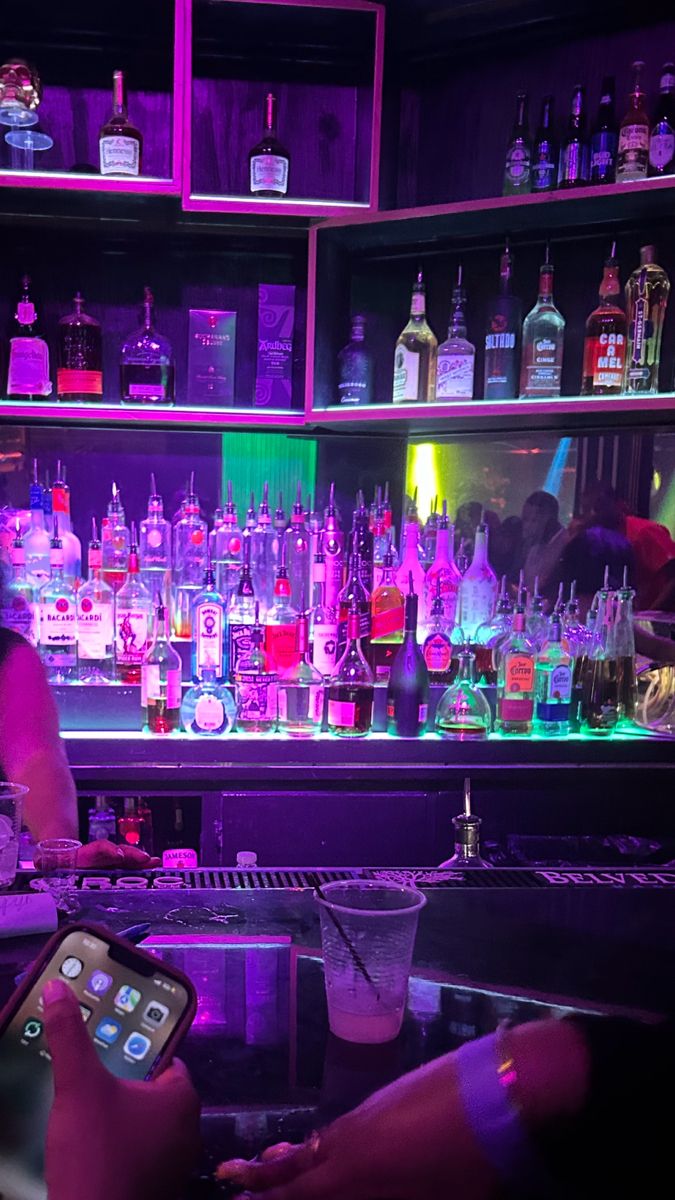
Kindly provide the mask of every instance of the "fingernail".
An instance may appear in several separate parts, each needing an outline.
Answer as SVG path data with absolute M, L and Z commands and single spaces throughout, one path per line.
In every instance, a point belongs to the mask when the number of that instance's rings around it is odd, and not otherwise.
M 248 1164 L 240 1160 L 233 1160 L 228 1162 L 224 1162 L 218 1165 L 214 1174 L 216 1179 L 220 1181 L 228 1181 L 235 1185 L 243 1181 L 244 1174 Z
M 116 853 L 118 857 L 124 857 L 125 852 L 123 847 L 121 845 L 116 848 Z
M 42 992 L 44 1005 L 49 1006 L 67 997 L 70 993 L 70 988 L 64 981 L 57 979 L 47 981 Z

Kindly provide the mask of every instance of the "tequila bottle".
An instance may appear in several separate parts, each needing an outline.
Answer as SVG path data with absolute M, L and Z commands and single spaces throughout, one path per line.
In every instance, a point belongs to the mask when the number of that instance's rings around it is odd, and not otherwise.
M 313 591 L 310 629 L 311 657 L 314 666 L 324 678 L 329 678 L 333 673 L 336 661 L 338 641 L 338 624 L 336 607 L 328 604 L 326 598 L 326 562 L 324 553 L 320 550 L 315 557 L 313 572 Z
M 476 529 L 473 559 L 463 576 L 459 589 L 459 622 L 467 639 L 472 641 L 478 627 L 482 624 L 491 620 L 494 611 L 498 587 L 497 578 L 488 561 L 488 531 L 485 523 L 480 523 Z
M 194 487 L 194 472 L 192 472 L 186 497 L 184 512 L 174 528 L 174 549 L 173 553 L 174 573 L 174 603 L 173 610 L 174 632 L 177 638 L 190 640 L 192 636 L 192 611 L 195 598 L 202 586 L 207 562 L 208 538 L 208 528 L 200 513 L 200 503 Z
M 539 291 L 537 302 L 524 321 L 520 386 L 520 398 L 544 398 L 560 396 L 565 325 L 565 321 L 553 302 L 553 265 L 549 262 L 548 247 L 545 262 L 540 268 Z
M 528 95 L 522 92 L 516 96 L 516 115 L 506 154 L 503 188 L 503 195 L 528 194 L 531 190 L 531 161 L 532 149 L 528 123 Z
M 213 671 L 219 681 L 227 678 L 227 664 L 226 660 L 227 634 L 225 600 L 216 588 L 213 568 L 209 561 L 204 576 L 203 587 L 195 596 L 192 615 L 192 680 L 197 681 L 204 677 L 204 671 Z
M 40 336 L 37 319 L 37 312 L 29 293 L 30 279 L 27 275 L 22 278 L 22 293 L 17 305 L 9 342 L 9 360 L 7 384 L 7 392 L 9 396 L 20 396 L 30 399 L 40 399 L 50 395 L 52 391 L 49 364 L 49 350 L 46 341 Z
M 654 246 L 644 246 L 640 252 L 640 264 L 628 279 L 626 286 L 626 302 L 628 326 L 628 338 L 625 377 L 625 391 L 629 393 L 656 393 L 659 389 L 659 368 L 663 325 L 670 287 L 670 282 L 666 273 L 656 262 L 656 251 Z
M 142 168 L 142 134 L 129 120 L 127 113 L 126 89 L 124 75 L 121 70 L 114 70 L 113 75 L 113 100 L 112 113 L 107 122 L 102 126 L 99 137 L 100 174 L 107 176 L 140 176 Z
M 233 671 L 237 711 L 236 722 L 237 731 L 260 734 L 274 731 L 277 722 L 278 708 L 278 675 L 269 664 L 263 648 L 264 640 L 264 631 L 259 619 L 259 606 L 256 601 L 253 623 L 250 634 L 249 646 L 242 652 Z
M 210 737 L 223 735 L 231 731 L 234 725 L 236 714 L 235 702 L 227 686 L 218 682 L 215 669 L 204 666 L 201 679 L 186 691 L 181 704 L 180 715 L 182 727 L 186 732 L 197 736 Z
M 304 738 L 316 736 L 321 730 L 324 704 L 324 676 L 311 662 L 309 651 L 309 627 L 308 614 L 302 611 L 297 617 L 296 642 L 297 661 L 293 665 L 280 671 L 278 691 L 278 707 L 279 731 L 293 738 Z
M 77 595 L 77 633 L 80 682 L 91 684 L 106 684 L 112 681 L 114 674 L 114 592 L 104 580 L 102 566 L 102 549 L 94 518 L 92 524 L 92 536 L 88 549 L 89 578 L 79 589 Z
M 512 294 L 513 259 L 507 244 L 500 260 L 500 282 L 499 293 L 491 302 L 488 309 L 484 362 L 484 399 L 512 399 L 517 395 L 522 309 L 520 300 Z
M 175 396 L 175 368 L 172 348 L 167 338 L 156 330 L 154 324 L 154 300 L 150 288 L 145 287 L 141 326 L 126 339 L 122 346 L 120 368 L 120 386 L 122 400 L 133 403 L 154 403 L 173 404 Z
M 372 404 L 374 398 L 373 382 L 374 378 L 374 367 L 373 356 L 366 343 L 365 336 L 366 317 L 354 314 L 351 321 L 351 334 L 349 342 L 338 354 L 338 404 L 351 406 Z
M 534 706 L 535 680 L 535 647 L 526 634 L 526 618 L 524 606 L 521 601 L 516 609 L 511 632 L 500 645 L 497 686 L 497 712 L 496 727 L 504 734 L 526 734 L 531 732 Z
M 659 98 L 654 123 L 651 130 L 649 145 L 649 176 L 663 176 L 675 173 L 675 64 L 669 62 L 664 65 L 661 73 Z
M 112 496 L 107 509 L 107 517 L 102 524 L 102 556 L 103 576 L 107 584 L 117 593 L 123 585 L 127 577 L 131 540 L 130 531 L 126 524 L 126 519 L 120 492 L 113 480 L 112 487 Z
M 645 96 L 641 81 L 645 62 L 634 62 L 632 66 L 634 80 L 629 99 L 629 107 L 620 125 L 616 173 L 616 182 L 627 182 L 641 180 L 647 176 L 649 161 L 650 123 L 645 104 Z
M 427 321 L 426 311 L 425 285 L 421 269 L 413 287 L 409 320 L 397 340 L 394 359 L 393 403 L 434 402 L 435 369 L 437 340 Z
M 621 290 L 619 276 L 619 265 L 616 256 L 616 245 L 614 241 L 609 257 L 605 260 L 603 276 L 599 293 L 599 304 L 589 316 L 586 325 L 582 374 L 581 395 L 619 395 L 623 390 L 626 355 L 627 321 L 626 315 L 620 304 Z
M 560 621 L 557 617 L 551 621 L 547 637 L 537 655 L 535 670 L 535 732 L 547 737 L 562 737 L 568 735 L 570 730 L 570 716 L 574 661 L 562 643 L 562 629 Z
M 452 314 L 447 340 L 439 346 L 437 355 L 435 395 L 437 400 L 449 398 L 472 398 L 474 386 L 475 347 L 467 338 L 467 331 L 465 311 L 466 294 L 462 284 L 462 269 L 461 264 L 458 269 L 457 282 L 452 295 Z
M 74 311 L 59 320 L 57 331 L 57 393 L 60 400 L 89 402 L 99 400 L 103 393 L 102 331 L 99 322 L 84 312 L 84 299 L 78 291 L 74 299 Z
M 268 93 L 265 100 L 263 136 L 249 152 L 249 188 L 251 193 L 259 197 L 274 198 L 282 198 L 287 195 L 290 164 L 290 155 L 277 137 L 277 100 L 273 93 Z
M 153 614 L 153 599 L 141 579 L 135 526 L 132 526 L 127 578 L 116 597 L 115 610 L 115 639 L 117 678 L 121 683 L 136 684 L 141 683 L 141 668 L 151 637 Z
M 167 734 L 180 728 L 180 711 L 182 695 L 182 674 L 180 657 L 170 644 L 166 609 L 161 601 L 157 605 L 155 613 L 155 631 L 152 644 L 143 659 L 141 677 L 141 702 L 145 712 L 145 725 L 152 734 Z
M 615 179 L 618 144 L 618 133 L 615 115 L 615 82 L 613 77 L 605 77 L 602 82 L 600 101 L 596 120 L 591 137 L 590 150 L 590 182 L 596 184 L 613 183 Z
M 11 559 L 12 575 L 11 580 L 0 592 L 1 605 L 0 612 L 0 625 L 20 634 L 33 645 L 37 645 L 39 638 L 39 613 L 36 602 L 36 591 L 26 574 L 26 556 L 18 518 L 16 522 L 16 534 L 11 546 Z
M 152 473 L 150 495 L 148 501 L 147 516 L 141 521 L 140 529 L 139 557 L 141 577 L 151 596 L 155 596 L 159 593 L 168 612 L 171 613 L 172 556 L 171 524 L 164 518 L 164 509 L 162 497 L 158 492 L 154 473 Z
M 459 652 L 457 677 L 443 694 L 437 706 L 435 721 L 436 731 L 442 738 L 461 741 L 486 740 L 491 728 L 492 720 L 489 704 L 475 678 L 475 659 L 467 645 Z
M 372 726 L 374 691 L 374 679 L 372 671 L 364 656 L 360 635 L 362 617 L 357 597 L 353 596 L 349 608 L 346 649 L 337 665 L 328 687 L 327 723 L 329 732 L 339 737 L 362 737 L 368 734 Z
M 58 520 L 54 516 L 54 530 L 50 546 L 50 578 L 39 590 L 38 599 L 40 619 L 40 656 L 45 667 L 48 681 L 53 684 L 67 684 L 76 681 L 78 669 L 77 648 L 77 613 L 75 589 L 71 580 L 65 575 L 63 545 L 58 529 Z

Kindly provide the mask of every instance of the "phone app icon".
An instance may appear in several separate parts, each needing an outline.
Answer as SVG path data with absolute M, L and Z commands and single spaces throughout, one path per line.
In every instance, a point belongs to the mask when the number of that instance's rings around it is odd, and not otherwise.
M 164 1023 L 169 1015 L 169 1009 L 166 1005 L 154 1000 L 147 1005 L 143 1015 L 143 1020 L 152 1025 L 156 1028 L 160 1028 Z
M 61 965 L 60 971 L 67 979 L 75 979 L 80 975 L 83 969 L 84 965 L 82 961 L 76 957 L 72 956 L 68 956 Z
M 128 1056 L 136 1061 L 141 1061 L 147 1054 L 151 1044 L 150 1039 L 141 1033 L 136 1032 L 129 1035 L 124 1046 L 124 1051 Z
M 43 1023 L 39 1020 L 35 1018 L 30 1018 L 25 1022 L 22 1033 L 23 1037 L 31 1041 L 39 1038 L 43 1031 Z
M 114 1003 L 116 1007 L 127 1013 L 133 1012 L 141 998 L 141 993 L 129 985 L 123 985 L 116 994 Z
M 102 995 L 112 986 L 113 980 L 112 976 L 101 970 L 95 970 L 90 977 L 87 984 L 87 989 L 96 995 Z
M 87 1023 L 92 1015 L 92 1009 L 85 1005 L 80 1003 L 79 1007 L 80 1007 L 81 1014 L 84 1022 Z
M 95 1031 L 95 1036 L 107 1045 L 111 1045 L 117 1040 L 122 1029 L 121 1023 L 112 1018 L 104 1018 L 98 1024 Z

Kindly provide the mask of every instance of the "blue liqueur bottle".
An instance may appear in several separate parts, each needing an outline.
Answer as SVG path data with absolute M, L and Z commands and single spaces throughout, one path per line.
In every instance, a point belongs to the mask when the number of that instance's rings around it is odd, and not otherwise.
M 364 405 L 373 403 L 373 358 L 365 342 L 365 330 L 366 320 L 363 315 L 353 315 L 351 319 L 351 334 L 349 342 L 338 354 L 338 403 L 345 405 Z
M 484 399 L 511 399 L 516 397 L 519 381 L 519 361 L 522 312 L 520 300 L 512 294 L 511 287 L 513 267 L 513 259 L 507 244 L 500 260 L 500 279 L 499 294 L 491 301 L 488 311 L 485 341 L 484 376 Z

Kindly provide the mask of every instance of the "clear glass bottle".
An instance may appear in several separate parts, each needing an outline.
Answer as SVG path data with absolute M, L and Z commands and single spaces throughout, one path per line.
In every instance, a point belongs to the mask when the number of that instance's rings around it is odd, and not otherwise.
M 485 740 L 490 732 L 492 723 L 490 707 L 481 689 L 477 684 L 475 678 L 475 658 L 467 644 L 461 650 L 458 657 L 458 671 L 453 683 L 446 689 L 437 705 L 435 720 L 436 732 L 445 739 L 464 741 Z
M 254 196 L 279 199 L 287 195 L 290 164 L 290 154 L 277 138 L 277 98 L 270 91 L 265 98 L 263 133 L 261 139 L 249 152 L 249 190 Z
M 404 607 L 404 596 L 395 579 L 393 554 L 390 546 L 385 555 L 382 571 L 382 581 L 374 590 L 371 597 L 370 655 L 376 679 L 381 683 L 388 680 L 392 664 L 398 648 L 403 640 L 405 616 Z
M 492 864 L 481 856 L 480 849 L 480 833 L 481 819 L 471 812 L 470 791 L 470 779 L 465 777 L 464 786 L 464 812 L 453 817 L 454 837 L 455 846 L 453 855 L 447 860 L 440 864 L 440 868 L 461 869 L 492 869 Z
M 238 523 L 237 512 L 233 499 L 232 481 L 228 479 L 227 490 L 227 501 L 224 511 L 222 524 L 216 533 L 213 563 L 216 573 L 216 585 L 218 590 L 224 597 L 228 605 L 233 594 L 237 589 L 243 554 L 243 533 Z
M 213 671 L 219 682 L 226 678 L 228 673 L 226 656 L 227 646 L 227 624 L 224 598 L 217 589 L 215 583 L 215 574 L 208 560 L 202 588 L 195 596 L 192 615 L 192 643 L 191 666 L 192 679 L 196 682 L 203 678 L 205 671 Z
M 591 136 L 590 149 L 590 183 L 595 184 L 613 183 L 615 179 L 618 147 L 618 132 L 615 114 L 615 82 L 613 76 L 603 77 L 598 112 Z
M 537 575 L 534 581 L 534 586 L 528 608 L 526 626 L 527 634 L 538 650 L 544 644 L 549 632 L 549 620 L 546 613 L 546 599 L 539 591 L 539 579 Z
M 194 487 L 194 473 L 192 471 L 183 514 L 174 528 L 174 547 L 173 554 L 174 574 L 173 581 L 174 589 L 173 620 L 175 636 L 180 639 L 192 640 L 192 613 L 195 597 L 202 587 L 207 562 L 208 540 L 208 526 L 201 516 L 199 498 Z
M 616 173 L 616 182 L 628 182 L 641 180 L 647 177 L 649 162 L 650 123 L 645 101 L 645 95 L 642 85 L 642 73 L 645 66 L 644 62 L 637 61 L 632 64 L 633 78 L 633 85 L 629 98 L 629 107 L 620 125 Z
M 37 459 L 33 459 L 33 476 L 29 491 L 30 526 L 23 539 L 27 578 L 37 590 L 50 577 L 50 539 L 47 531 L 44 511 L 45 493 L 38 479 Z M 46 489 L 50 499 L 49 489 Z
M 156 607 L 154 624 L 155 630 L 152 644 L 144 656 L 141 673 L 141 704 L 145 711 L 145 725 L 150 733 L 161 734 L 172 733 L 180 728 L 180 712 L 182 696 L 182 670 L 180 657 L 170 644 L 166 609 L 161 601 Z
M 151 484 L 147 515 L 141 522 L 140 527 L 139 560 L 141 577 L 151 596 L 160 595 L 169 614 L 171 610 L 172 568 L 172 532 L 170 523 L 164 517 L 163 499 L 158 492 L 154 473 L 151 473 Z
M 77 585 L 82 577 L 82 550 L 80 540 L 72 529 L 70 502 L 70 490 L 65 477 L 65 468 L 59 459 L 57 466 L 57 476 L 53 483 L 51 493 L 51 512 L 58 520 L 59 536 L 63 544 L 64 570 L 65 576 Z
M 505 734 L 529 734 L 532 729 L 535 687 L 535 647 L 526 634 L 526 616 L 523 603 L 519 603 L 514 614 L 511 632 L 501 644 L 499 649 L 496 729 Z
M 365 336 L 366 318 L 360 314 L 351 317 L 351 333 L 349 341 L 338 354 L 338 381 L 337 386 L 338 404 L 351 406 L 372 404 L 374 400 L 374 363 L 372 354 L 367 345 Z
M 129 120 L 127 113 L 127 105 L 124 73 L 116 69 L 113 73 L 113 99 L 112 114 L 100 130 L 99 139 L 99 159 L 101 175 L 108 176 L 137 177 L 142 173 L 142 147 L 143 141 L 141 133 Z
M 440 578 L 436 580 L 436 595 L 432 602 L 426 627 L 427 633 L 422 649 L 423 656 L 429 673 L 430 684 L 450 684 L 453 673 L 453 646 L 451 638 L 452 625 L 447 619 Z
M 617 664 L 619 711 L 620 719 L 631 721 L 635 718 L 638 700 L 635 659 L 635 642 L 633 616 L 633 603 L 635 592 L 627 585 L 627 572 L 624 572 L 623 587 L 616 592 L 616 606 L 612 633 L 613 653 Z
M 276 728 L 278 712 L 278 675 L 270 665 L 264 651 L 264 631 L 259 619 L 259 607 L 256 601 L 249 644 L 239 658 L 233 671 L 236 702 L 236 728 L 238 732 L 259 734 L 273 732 Z
M 412 573 L 415 593 L 419 595 L 424 594 L 425 569 L 421 561 L 420 550 L 421 543 L 419 522 L 409 513 L 404 528 L 400 560 L 400 564 L 395 573 L 395 583 L 404 596 L 407 591 L 409 575 Z
M 127 577 L 131 540 L 131 535 L 128 527 L 119 489 L 113 480 L 112 487 L 112 496 L 107 509 L 107 517 L 102 523 L 102 556 L 103 578 L 116 594 L 121 589 Z
M 333 674 L 337 657 L 338 633 L 338 623 L 336 607 L 326 604 L 326 565 L 324 552 L 320 550 L 315 556 L 313 572 L 313 591 L 310 628 L 311 659 L 314 666 L 325 680 Z
M 553 302 L 553 281 L 554 269 L 549 260 L 549 252 L 547 246 L 545 263 L 540 267 L 539 290 L 536 304 L 525 318 L 523 326 L 520 389 L 520 398 L 547 398 L 560 396 L 565 328 L 565 320 Z
M 297 630 L 298 612 L 291 602 L 291 588 L 285 563 L 285 546 L 282 552 L 282 559 L 278 567 L 274 587 L 273 603 L 267 614 L 265 629 L 265 652 L 271 668 L 279 673 L 292 669 L 298 662 Z
M 17 305 L 10 334 L 7 391 L 8 396 L 21 396 L 27 399 L 41 399 L 52 394 L 52 384 L 50 379 L 49 352 L 47 342 L 40 336 L 36 308 L 29 295 L 30 279 L 26 274 L 22 280 L 22 293 Z
M 0 589 L 0 599 L 2 603 L 0 610 L 0 625 L 22 635 L 31 645 L 37 645 L 39 640 L 39 613 L 37 605 L 37 591 L 26 576 L 26 559 L 23 539 L 21 535 L 19 519 L 16 519 L 16 533 L 11 546 L 11 557 L 12 577 L 8 584 Z
M 115 651 L 117 679 L 122 683 L 137 684 L 141 682 L 141 667 L 151 639 L 154 610 L 153 599 L 140 578 L 138 553 L 135 526 L 132 524 L 131 541 L 127 578 L 115 599 Z
M 175 365 L 172 347 L 167 338 L 155 329 L 154 318 L 154 298 L 150 288 L 145 287 L 141 326 L 128 336 L 122 345 L 120 367 L 120 388 L 122 401 L 141 404 L 148 403 L 173 404 L 175 399 Z
M 586 323 L 581 388 L 581 395 L 619 395 L 623 390 L 626 358 L 627 318 L 620 302 L 621 292 L 618 260 L 616 256 L 616 242 L 613 241 L 609 257 L 605 261 L 602 281 L 599 292 L 599 304 L 590 314 Z
M 544 737 L 563 737 L 569 734 L 574 661 L 561 642 L 563 634 L 560 621 L 557 617 L 551 621 L 547 637 L 537 655 L 535 669 L 535 732 Z
M 298 480 L 296 498 L 293 504 L 289 527 L 285 534 L 286 564 L 291 590 L 291 602 L 297 611 L 306 597 L 310 594 L 310 569 L 312 564 L 311 549 L 311 536 L 306 524 L 305 511 L 302 499 L 302 485 Z
M 103 369 L 102 332 L 100 323 L 84 312 L 84 300 L 79 291 L 74 298 L 74 311 L 60 319 L 57 328 L 57 395 L 60 400 L 72 402 L 80 401 L 87 402 L 97 401 L 103 394 Z
M 474 387 L 475 347 L 468 339 L 465 311 L 466 301 L 466 293 L 462 285 L 462 265 L 458 269 L 457 282 L 452 294 L 452 313 L 447 340 L 437 348 L 435 396 L 437 401 L 449 398 L 473 398 Z
M 234 726 L 236 715 L 236 705 L 231 693 L 226 685 L 217 681 L 215 669 L 204 666 L 201 679 L 192 686 L 184 693 L 181 705 L 180 714 L 182 728 L 188 733 L 196 736 L 215 737 L 231 732 Z
M 501 643 L 511 631 L 514 607 L 508 592 L 505 574 L 501 581 L 501 586 L 494 613 L 491 619 L 478 626 L 474 636 L 473 643 L 476 660 L 476 677 L 481 685 L 494 686 L 497 682 L 497 667 L 499 647 Z
M 80 682 L 88 684 L 107 684 L 114 679 L 114 593 L 103 578 L 102 563 L 102 550 L 95 522 L 92 518 L 92 536 L 88 549 L 88 579 L 79 589 L 77 595 L 77 628 L 79 671 Z
M 78 670 L 77 645 L 77 616 L 76 593 L 72 581 L 65 575 L 63 545 L 58 530 L 58 519 L 53 517 L 54 528 L 50 546 L 50 579 L 41 586 L 38 595 L 40 622 L 40 656 L 45 667 L 48 681 L 53 684 L 68 684 L 76 681 Z
M 659 372 L 662 332 L 670 288 L 670 281 L 665 271 L 656 262 L 656 250 L 654 246 L 644 246 L 640 252 L 640 264 L 631 275 L 626 284 L 626 302 L 628 333 L 624 390 L 629 393 L 656 393 L 659 389 Z
M 498 581 L 488 559 L 488 532 L 487 525 L 481 522 L 476 529 L 473 557 L 471 563 L 463 575 L 459 589 L 459 615 L 458 620 L 467 638 L 472 642 L 478 626 L 491 620 L 497 599 Z
M 354 738 L 366 736 L 370 731 L 372 724 L 374 696 L 374 676 L 362 650 L 360 634 L 362 616 L 357 597 L 353 596 L 350 604 L 347 631 L 347 646 L 336 667 L 335 672 L 328 685 L 327 723 L 329 732 L 337 736 Z
M 364 654 L 370 658 L 371 630 L 371 617 L 370 594 L 363 581 L 360 558 L 357 547 L 357 538 L 355 535 L 352 545 L 348 578 L 338 597 L 338 645 L 337 656 L 338 662 L 345 651 L 348 641 L 349 616 L 354 599 L 360 615 L 359 637 Z
M 589 143 L 585 128 L 585 89 L 578 84 L 573 91 L 570 114 L 567 131 L 561 143 L 558 170 L 558 187 L 562 189 L 571 188 L 585 185 L 589 179 L 590 160 Z
M 531 190 L 531 164 L 532 148 L 528 122 L 528 94 L 520 91 L 516 98 L 516 115 L 505 157 L 505 165 L 503 187 L 503 195 L 507 196 L 511 195 L 528 194 Z
M 427 726 L 429 698 L 429 674 L 423 653 L 417 641 L 418 597 L 414 591 L 412 572 L 410 573 L 405 601 L 404 633 L 402 642 L 394 656 L 390 671 L 387 692 L 387 732 L 398 737 L 415 738 L 423 736 Z
M 582 732 L 598 736 L 608 736 L 614 732 L 620 718 L 619 673 L 612 635 L 614 596 L 606 582 L 594 601 L 595 621 L 589 613 L 589 625 L 592 620 L 592 639 L 589 646 L 582 680 L 581 723 Z
M 353 555 L 355 547 L 359 557 L 361 577 L 364 585 L 369 593 L 373 591 L 373 578 L 374 568 L 373 564 L 374 546 L 373 534 L 370 525 L 370 516 L 369 511 L 365 504 L 364 493 L 360 488 L 356 498 L 356 506 L 353 512 L 353 521 L 350 533 L 350 544 Z
M 420 269 L 413 287 L 410 316 L 396 343 L 394 361 L 393 402 L 402 404 L 421 402 L 434 402 L 435 369 L 437 348 L 437 340 L 426 319 L 426 300 L 423 274 Z
M 88 810 L 88 831 L 87 842 L 93 842 L 99 840 L 106 840 L 115 841 L 117 832 L 117 819 L 115 810 L 111 803 L 105 795 L 97 795 L 93 806 Z
M 239 573 L 239 578 L 236 590 L 231 594 L 228 610 L 228 651 L 230 679 L 234 681 L 234 675 L 240 658 L 249 652 L 251 645 L 251 631 L 256 618 L 257 607 L 250 566 L 250 539 L 246 539 L 244 546 L 244 557 Z
M 535 139 L 532 157 L 531 170 L 532 192 L 541 193 L 553 190 L 556 185 L 556 171 L 557 157 L 554 130 L 553 111 L 554 97 L 546 94 L 542 99 L 540 120 Z
M 280 557 L 280 541 L 273 527 L 269 504 L 269 486 L 265 481 L 263 491 L 263 497 L 259 506 L 256 523 L 251 532 L 251 566 L 255 592 L 261 606 L 263 616 L 273 602 L 275 574 Z
M 484 369 L 484 399 L 511 399 L 517 396 L 522 318 L 522 304 L 512 291 L 513 258 L 507 243 L 500 259 L 500 276 L 499 293 L 492 298 L 488 307 L 485 340 Z
M 444 498 L 442 502 L 442 510 L 437 527 L 435 556 L 426 574 L 424 584 L 425 608 L 425 622 L 429 624 L 432 606 L 436 601 L 439 585 L 445 619 L 448 626 L 452 627 L 457 617 L 458 597 L 462 577 L 454 561 L 454 526 L 450 523 L 447 513 L 447 502 Z
M 297 619 L 296 642 L 298 659 L 296 663 L 281 671 L 279 676 L 278 703 L 279 732 L 293 738 L 303 738 L 314 737 L 320 733 L 323 719 L 324 699 L 324 676 L 311 662 L 309 650 L 309 613 L 301 612 Z
M 649 176 L 665 176 L 675 173 L 675 64 L 668 62 L 662 68 L 657 108 L 650 134 L 649 149 Z

